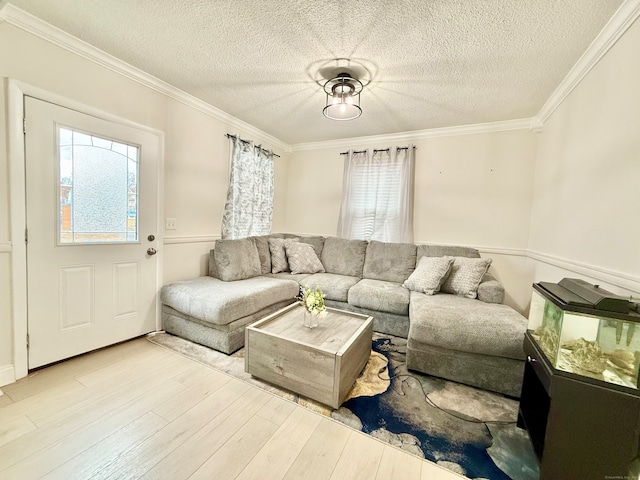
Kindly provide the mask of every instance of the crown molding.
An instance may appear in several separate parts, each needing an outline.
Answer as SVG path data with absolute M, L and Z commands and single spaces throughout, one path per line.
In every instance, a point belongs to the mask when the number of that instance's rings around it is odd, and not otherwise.
M 195 97 L 109 54 L 24 11 L 9 3 L 3 5 L 4 1 L 0 0 L 0 22 L 4 21 L 10 24 L 97 64 L 197 110 L 226 124 L 231 128 L 242 130 L 243 136 L 254 136 L 287 154 L 291 151 L 290 145 L 275 137 Z
M 496 132 L 525 129 L 531 129 L 532 123 L 532 119 L 519 119 L 513 120 L 438 128 L 378 135 L 346 138 L 342 139 L 325 141 L 291 144 L 292 151 L 317 150 L 317 149 L 336 148 L 354 147 L 371 143 L 384 144 L 396 142 L 403 142 L 442 137 Z
M 531 118 L 531 119 L 529 128 L 532 133 L 537 134 L 542 132 L 544 127 L 544 124 L 537 115 Z
M 640 15 L 640 0 L 626 0 L 620 7 L 562 81 L 543 106 L 536 116 L 543 124 L 589 72 L 618 40 Z

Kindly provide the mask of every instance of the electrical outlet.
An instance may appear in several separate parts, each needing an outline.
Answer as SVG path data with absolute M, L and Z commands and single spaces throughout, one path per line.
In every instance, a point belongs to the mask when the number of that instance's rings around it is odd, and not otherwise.
M 175 218 L 171 218 L 167 217 L 165 220 L 165 229 L 168 230 L 177 230 L 177 219 Z

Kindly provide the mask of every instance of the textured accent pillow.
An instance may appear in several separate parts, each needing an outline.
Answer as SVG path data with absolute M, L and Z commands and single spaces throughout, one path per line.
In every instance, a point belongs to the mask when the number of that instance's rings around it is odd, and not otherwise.
M 302 236 L 298 238 L 300 238 L 300 242 L 310 244 L 314 247 L 315 252 L 319 258 L 320 258 L 324 245 L 325 237 L 321 236 Z
M 285 245 L 285 250 L 290 269 L 292 274 L 311 273 L 324 273 L 325 270 L 316 253 L 315 248 L 311 244 L 300 242 L 292 242 Z
M 469 298 L 476 298 L 479 285 L 482 279 L 492 262 L 492 258 L 482 259 L 459 257 L 454 257 L 455 259 L 449 275 L 441 287 L 441 291 L 448 293 L 459 295 Z
M 217 270 L 220 279 L 224 281 L 232 281 L 245 279 L 254 277 L 261 274 L 261 266 L 257 248 L 254 240 L 249 238 L 243 239 L 234 239 L 216 240 L 214 251 L 214 257 Z
M 412 291 L 421 292 L 429 295 L 433 295 L 438 292 L 450 272 L 455 259 L 449 256 L 437 257 L 425 257 L 420 259 L 415 270 L 402 285 Z
M 287 259 L 285 248 L 285 245 L 299 241 L 299 238 L 269 238 L 268 240 L 271 257 L 272 273 L 276 273 L 289 271 L 289 265 Z

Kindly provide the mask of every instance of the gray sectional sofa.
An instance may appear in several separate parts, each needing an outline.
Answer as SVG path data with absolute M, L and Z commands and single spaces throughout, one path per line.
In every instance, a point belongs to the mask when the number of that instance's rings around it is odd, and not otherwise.
M 407 364 L 410 369 L 517 397 L 520 392 L 525 357 L 522 346 L 527 320 L 503 303 L 505 289 L 488 273 L 484 274 L 475 292 L 467 297 L 449 293 L 425 294 L 402 286 L 414 272 L 422 257 L 480 258 L 478 250 L 462 247 L 370 242 L 329 237 L 276 234 L 244 240 L 238 248 L 230 241 L 218 241 L 210 254 L 208 276 L 165 285 L 161 291 L 163 329 L 168 332 L 229 354 L 244 346 L 244 326 L 292 302 L 301 285 L 322 288 L 327 306 L 370 315 L 374 318 L 374 331 L 407 338 Z M 277 272 L 268 238 L 281 242 L 297 241 L 311 245 L 324 270 L 313 273 Z

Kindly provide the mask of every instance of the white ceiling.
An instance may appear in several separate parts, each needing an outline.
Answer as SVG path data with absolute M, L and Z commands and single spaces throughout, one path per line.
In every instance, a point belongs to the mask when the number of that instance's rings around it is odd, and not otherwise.
M 535 115 L 619 7 L 623 0 L 280 0 L 10 0 L 14 5 L 122 60 L 290 144 L 527 118 Z M 354 72 L 372 74 L 361 96 L 362 117 L 348 122 L 331 121 L 322 115 L 325 97 L 319 82 L 333 69 L 335 58 L 349 58 Z

